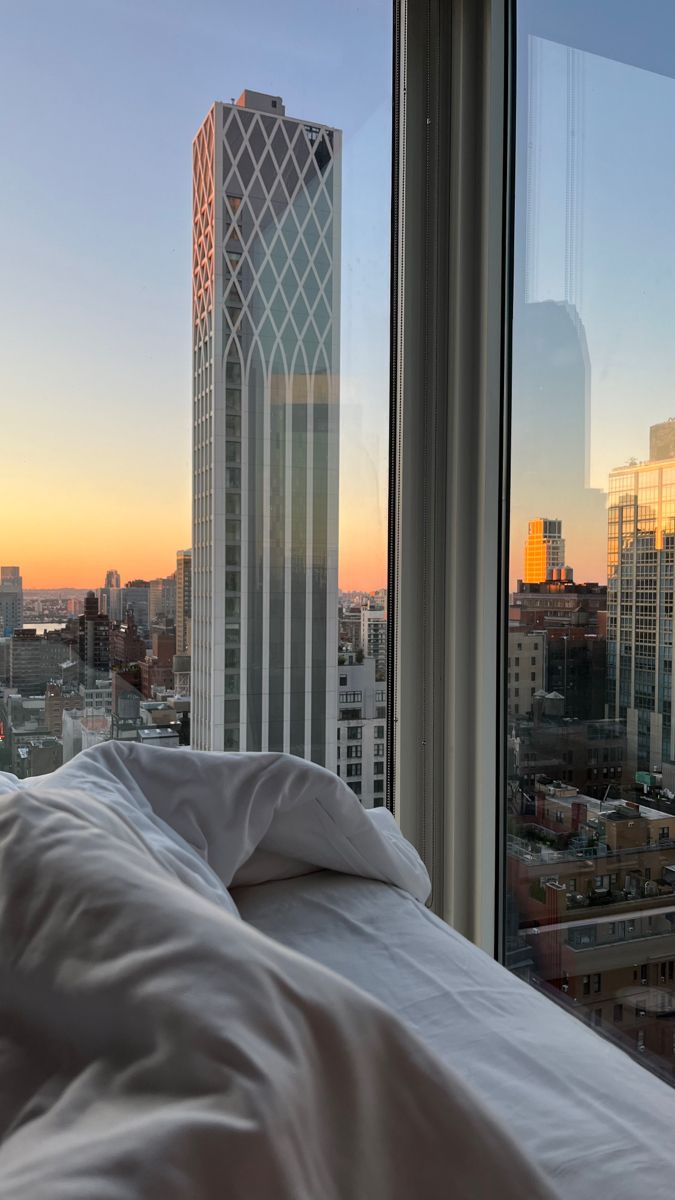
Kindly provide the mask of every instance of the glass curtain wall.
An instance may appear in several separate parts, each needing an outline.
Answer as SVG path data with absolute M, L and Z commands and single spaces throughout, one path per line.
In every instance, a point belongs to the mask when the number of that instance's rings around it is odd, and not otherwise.
M 516 25 L 515 204 L 511 458 L 510 569 L 507 645 L 507 965 L 675 1083 L 675 725 L 672 718 L 675 531 L 675 156 L 675 10 L 671 3 L 635 4 L 620 0 L 518 0 Z

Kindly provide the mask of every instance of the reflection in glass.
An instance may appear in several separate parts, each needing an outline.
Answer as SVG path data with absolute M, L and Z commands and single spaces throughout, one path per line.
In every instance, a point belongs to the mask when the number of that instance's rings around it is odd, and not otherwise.
M 637 5 L 599 1 L 581 10 L 560 0 L 518 3 L 515 245 L 512 400 L 511 586 L 507 658 L 507 965 L 675 1082 L 675 733 L 671 719 L 673 583 L 675 547 L 675 406 L 673 395 L 675 304 L 675 166 L 667 150 L 675 123 L 675 14 L 670 4 L 653 4 L 646 25 Z

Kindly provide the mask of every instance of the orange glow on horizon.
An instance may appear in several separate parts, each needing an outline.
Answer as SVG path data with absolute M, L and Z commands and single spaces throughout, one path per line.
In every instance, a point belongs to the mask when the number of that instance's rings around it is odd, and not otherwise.
M 159 529 L 149 538 L 139 535 L 124 541 L 108 539 L 93 545 L 73 544 L 66 540 L 63 544 L 42 545 L 35 536 L 19 538 L 3 543 L 0 555 L 2 563 L 16 563 L 21 567 L 24 589 L 78 589 L 103 587 L 107 569 L 119 570 L 122 584 L 133 578 L 154 579 L 172 574 L 176 566 L 176 551 L 190 546 L 188 533 L 181 541 Z M 372 592 L 387 585 L 387 556 L 386 541 L 382 538 L 379 545 L 369 541 L 361 541 L 342 546 L 339 561 L 339 588 L 344 591 Z

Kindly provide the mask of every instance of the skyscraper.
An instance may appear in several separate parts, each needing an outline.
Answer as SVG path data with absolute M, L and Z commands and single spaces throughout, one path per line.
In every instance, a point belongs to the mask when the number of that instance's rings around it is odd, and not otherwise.
M 176 655 L 189 655 L 191 644 L 192 590 L 192 553 L 191 549 L 177 551 L 176 578 Z
M 79 619 L 79 634 L 78 641 L 80 676 L 80 682 L 89 688 L 94 686 L 98 678 L 107 676 L 110 667 L 109 646 L 109 620 L 107 615 L 99 613 L 99 604 L 96 595 L 90 590 L 85 598 L 83 615 Z
M 193 526 L 192 744 L 197 748 L 285 750 L 336 767 L 336 689 L 338 508 L 338 404 L 340 273 L 341 132 L 323 124 L 287 117 L 281 98 L 245 91 L 235 104 L 215 103 L 196 136 L 193 153 Z
M 565 541 L 562 535 L 562 521 L 545 518 L 538 518 L 528 522 L 528 535 L 524 550 L 524 583 L 541 583 L 552 578 L 554 569 L 565 567 Z
M 119 602 L 120 584 L 120 573 L 114 569 L 109 569 L 106 573 L 104 586 L 98 590 L 99 610 L 102 614 L 107 615 L 110 620 L 121 620 L 121 615 Z
M 626 721 L 626 764 L 629 771 L 649 770 L 675 758 L 675 730 L 671 710 L 673 687 L 673 619 L 675 552 L 675 454 L 613 469 L 609 477 L 608 520 L 608 608 L 607 648 L 608 716 Z M 653 455 L 675 450 L 669 439 L 672 431 L 669 422 L 650 429 L 650 447 Z
M 176 615 L 176 577 L 175 573 L 165 578 L 160 577 L 150 581 L 149 586 L 149 625 L 152 626 L 156 621 L 161 620 L 174 622 Z

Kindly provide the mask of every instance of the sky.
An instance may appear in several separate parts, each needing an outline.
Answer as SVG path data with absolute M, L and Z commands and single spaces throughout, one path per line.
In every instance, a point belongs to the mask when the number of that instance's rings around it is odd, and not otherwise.
M 572 303 L 588 349 L 588 386 L 580 438 L 574 451 L 561 432 L 563 408 L 581 400 L 571 385 L 567 397 L 559 385 L 569 367 L 563 356 L 571 348 L 557 335 L 530 344 L 513 379 L 514 459 L 534 402 L 550 427 L 550 439 L 540 438 L 539 455 L 512 475 L 511 584 L 521 575 L 527 520 L 540 515 L 562 519 L 568 559 L 578 579 L 606 580 L 606 493 L 608 471 L 632 458 L 648 458 L 649 425 L 675 417 L 675 218 L 675 10 L 670 2 L 646 0 L 649 12 L 624 0 L 595 0 L 594 5 L 545 1 L 519 5 L 521 48 L 517 153 L 516 304 Z M 567 110 L 569 57 L 566 44 L 540 36 L 548 21 L 564 37 L 563 19 L 576 53 L 578 111 L 575 239 L 579 271 L 571 296 L 565 291 L 568 162 Z M 537 396 L 530 366 L 535 352 L 541 359 Z M 531 92 L 524 84 L 526 74 L 532 79 L 532 55 L 536 61 L 538 83 Z M 519 330 L 528 326 L 515 320 L 514 358 L 517 362 Z M 578 48 L 584 45 L 607 50 L 607 56 Z M 531 21 L 538 33 L 528 44 Z M 577 475 L 587 457 L 585 480 Z M 542 459 L 546 460 L 546 478 L 542 480 Z
M 124 579 L 165 575 L 175 569 L 175 551 L 190 545 L 191 369 L 191 142 L 214 99 L 229 100 L 246 88 L 282 95 L 288 114 L 330 123 L 344 130 L 342 237 L 340 587 L 373 589 L 386 583 L 391 95 L 391 8 L 387 0 L 300 0 L 256 0 L 243 6 L 214 0 L 1 0 L 0 9 L 0 432 L 3 450 L 0 562 L 21 564 L 25 587 L 102 586 L 107 568 L 119 569 Z

